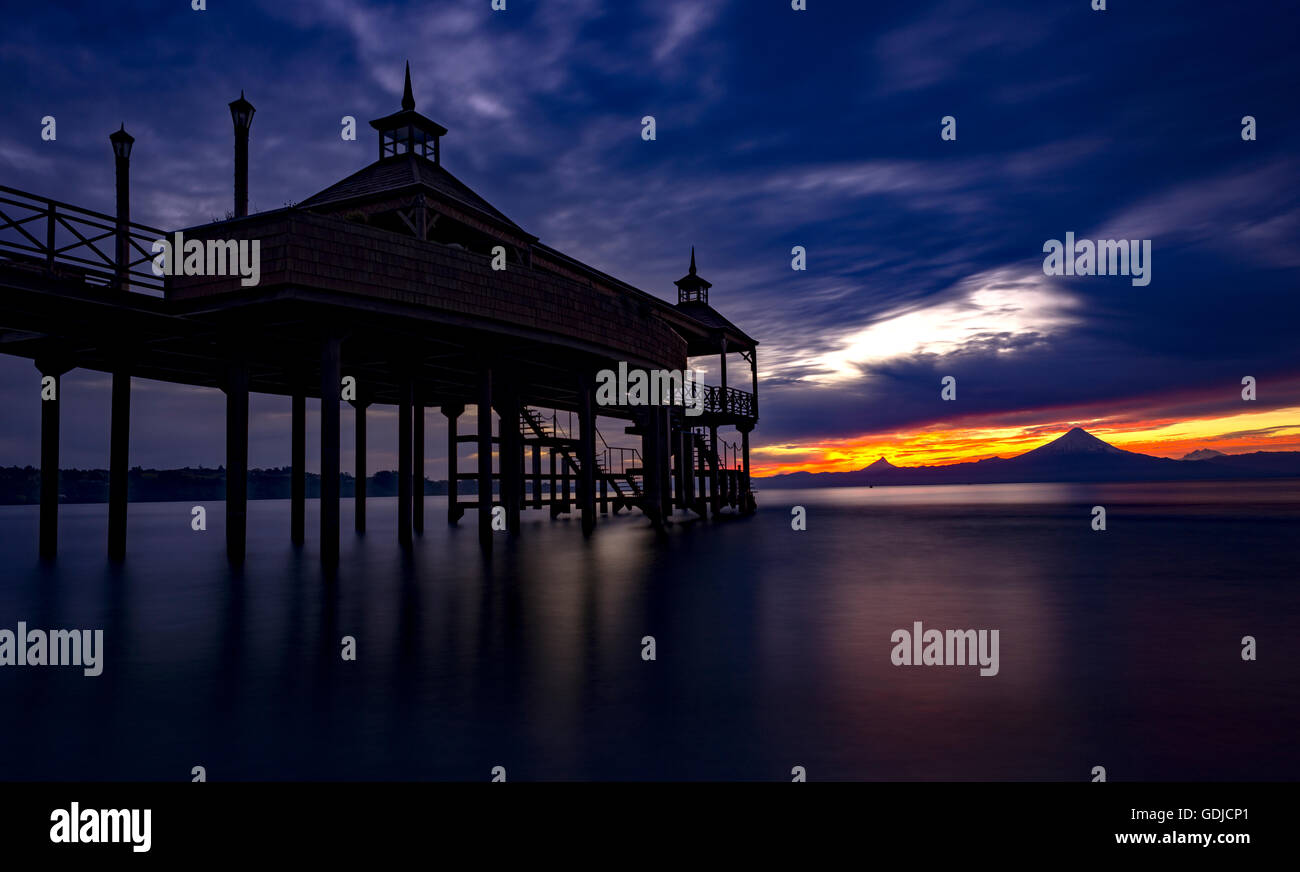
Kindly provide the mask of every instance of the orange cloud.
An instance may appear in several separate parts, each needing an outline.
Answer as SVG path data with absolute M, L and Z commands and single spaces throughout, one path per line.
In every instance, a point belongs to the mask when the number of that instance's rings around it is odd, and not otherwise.
M 1028 427 L 968 427 L 935 425 L 906 433 L 873 433 L 842 439 L 760 446 L 752 451 L 753 475 L 762 476 L 799 471 L 846 471 L 859 469 L 883 456 L 898 466 L 946 465 L 995 457 L 1011 457 L 1038 447 L 1077 425 L 1119 448 L 1157 456 L 1176 458 L 1203 447 L 1233 454 L 1257 451 L 1300 451 L 1300 406 L 1184 420 L 1118 420 L 1110 419 L 1060 420 Z

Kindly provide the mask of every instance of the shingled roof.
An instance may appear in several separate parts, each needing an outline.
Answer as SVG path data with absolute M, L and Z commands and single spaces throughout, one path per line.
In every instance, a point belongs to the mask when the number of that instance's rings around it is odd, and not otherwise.
M 441 166 L 410 153 L 405 153 L 381 159 L 299 203 L 298 207 L 307 208 L 378 199 L 384 196 L 422 189 L 453 201 L 459 206 L 471 209 L 527 235 L 523 229 Z
M 676 303 L 677 309 L 705 326 L 731 334 L 744 340 L 747 345 L 757 345 L 757 342 L 708 304 L 696 301 Z
M 379 133 L 379 160 L 298 203 L 296 209 L 328 213 L 348 213 L 353 207 L 365 212 L 407 208 L 413 196 L 426 193 L 434 202 L 443 201 L 450 211 L 463 213 L 454 222 L 476 224 L 475 217 L 502 230 L 517 245 L 541 257 L 525 261 L 534 268 L 563 275 L 594 287 L 632 293 L 664 315 L 688 344 L 689 353 L 715 353 L 719 337 L 731 339 L 732 347 L 753 348 L 757 343 L 708 304 L 709 282 L 698 275 L 693 246 L 688 274 L 676 282 L 680 296 L 676 306 L 620 281 L 540 242 L 441 166 L 441 140 L 447 129 L 416 111 L 408 63 L 401 110 L 370 123 Z

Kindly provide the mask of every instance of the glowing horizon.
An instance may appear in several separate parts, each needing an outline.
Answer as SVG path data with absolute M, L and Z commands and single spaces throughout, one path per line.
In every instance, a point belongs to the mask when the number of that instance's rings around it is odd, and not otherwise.
M 837 472 L 857 470 L 883 457 L 897 466 L 937 466 L 976 461 L 994 457 L 1011 458 L 1053 441 L 1075 426 L 1118 448 L 1159 457 L 1179 458 L 1193 451 L 1208 448 L 1232 455 L 1260 451 L 1300 451 L 1300 406 L 1184 420 L 1095 418 L 1059 419 L 1050 423 L 996 427 L 932 425 L 909 432 L 873 433 L 841 439 L 786 443 L 755 448 L 752 453 L 753 475 L 764 476 L 793 472 Z

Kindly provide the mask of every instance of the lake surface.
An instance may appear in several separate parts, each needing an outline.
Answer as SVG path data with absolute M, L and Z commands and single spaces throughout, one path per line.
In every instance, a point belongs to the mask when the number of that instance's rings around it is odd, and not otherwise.
M 340 572 L 329 581 L 316 562 L 317 503 L 308 501 L 308 545 L 290 545 L 288 501 L 250 502 L 247 567 L 233 574 L 224 559 L 223 504 L 209 502 L 207 532 L 190 530 L 190 504 L 131 504 L 127 563 L 115 568 L 105 560 L 106 505 L 63 505 L 58 561 L 45 566 L 36 558 L 37 508 L 0 506 L 0 627 L 103 629 L 104 673 L 92 679 L 73 667 L 0 667 L 0 779 L 187 780 L 197 764 L 214 780 L 488 779 L 499 764 L 511 781 L 591 779 L 790 779 L 792 766 L 805 766 L 809 779 L 1090 780 L 1092 766 L 1105 765 L 1109 780 L 1300 779 L 1300 633 L 1300 481 L 1272 482 L 863 488 L 760 492 L 757 516 L 718 523 L 683 524 L 658 537 L 638 513 L 604 520 L 586 541 L 576 521 L 528 511 L 518 540 L 500 534 L 490 561 L 479 550 L 472 510 L 457 529 L 445 525 L 445 498 L 427 497 L 427 530 L 407 555 L 396 544 L 394 499 L 369 501 L 370 532 L 358 538 L 345 502 Z M 916 622 L 937 629 L 998 629 L 1000 672 L 987 678 L 970 666 L 893 666 L 891 634 Z M 1092 506 L 1107 507 L 1107 531 L 1092 530 Z M 791 530 L 791 506 L 806 508 L 807 530 Z M 1244 635 L 1257 638 L 1257 661 L 1240 658 Z M 344 635 L 356 638 L 356 662 L 339 657 Z M 644 636 L 654 636 L 657 660 L 642 660 Z

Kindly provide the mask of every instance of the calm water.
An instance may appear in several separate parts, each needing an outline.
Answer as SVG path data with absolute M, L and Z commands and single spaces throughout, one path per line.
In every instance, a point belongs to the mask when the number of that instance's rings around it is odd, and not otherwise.
M 356 537 L 347 504 L 338 581 L 325 581 L 316 562 L 314 503 L 308 503 L 308 545 L 297 551 L 288 542 L 288 502 L 251 502 L 248 569 L 234 576 L 225 564 L 222 504 L 208 504 L 209 530 L 191 532 L 189 504 L 132 504 L 127 564 L 115 570 L 105 561 L 106 507 L 62 506 L 59 560 L 50 568 L 36 560 L 36 508 L 0 506 L 0 627 L 103 628 L 106 666 L 98 679 L 71 668 L 0 668 L 0 779 L 189 779 L 191 766 L 205 765 L 209 779 L 489 779 L 492 766 L 506 766 L 509 779 L 789 779 L 792 765 L 804 765 L 811 779 L 1089 779 L 1092 765 L 1105 765 L 1111 780 L 1300 779 L 1299 590 L 1300 482 L 1136 485 L 1041 485 L 764 491 L 758 516 L 720 524 L 682 525 L 658 539 L 639 515 L 609 520 L 586 542 L 576 522 L 527 512 L 519 540 L 499 539 L 491 562 L 479 553 L 473 515 L 449 529 L 442 498 L 427 498 L 428 529 L 407 557 L 395 545 L 395 501 L 371 500 L 369 533 Z M 919 620 L 929 629 L 999 628 L 1000 674 L 983 679 L 973 668 L 893 667 L 890 634 Z M 1108 507 L 1108 531 L 1090 530 L 1090 508 Z M 1240 638 L 1258 638 L 1259 661 L 1241 661 Z M 791 531 L 790 506 L 807 507 L 807 531 Z M 355 636 L 359 659 L 342 662 L 339 639 Z M 640 659 L 645 635 L 657 639 L 657 661 Z

